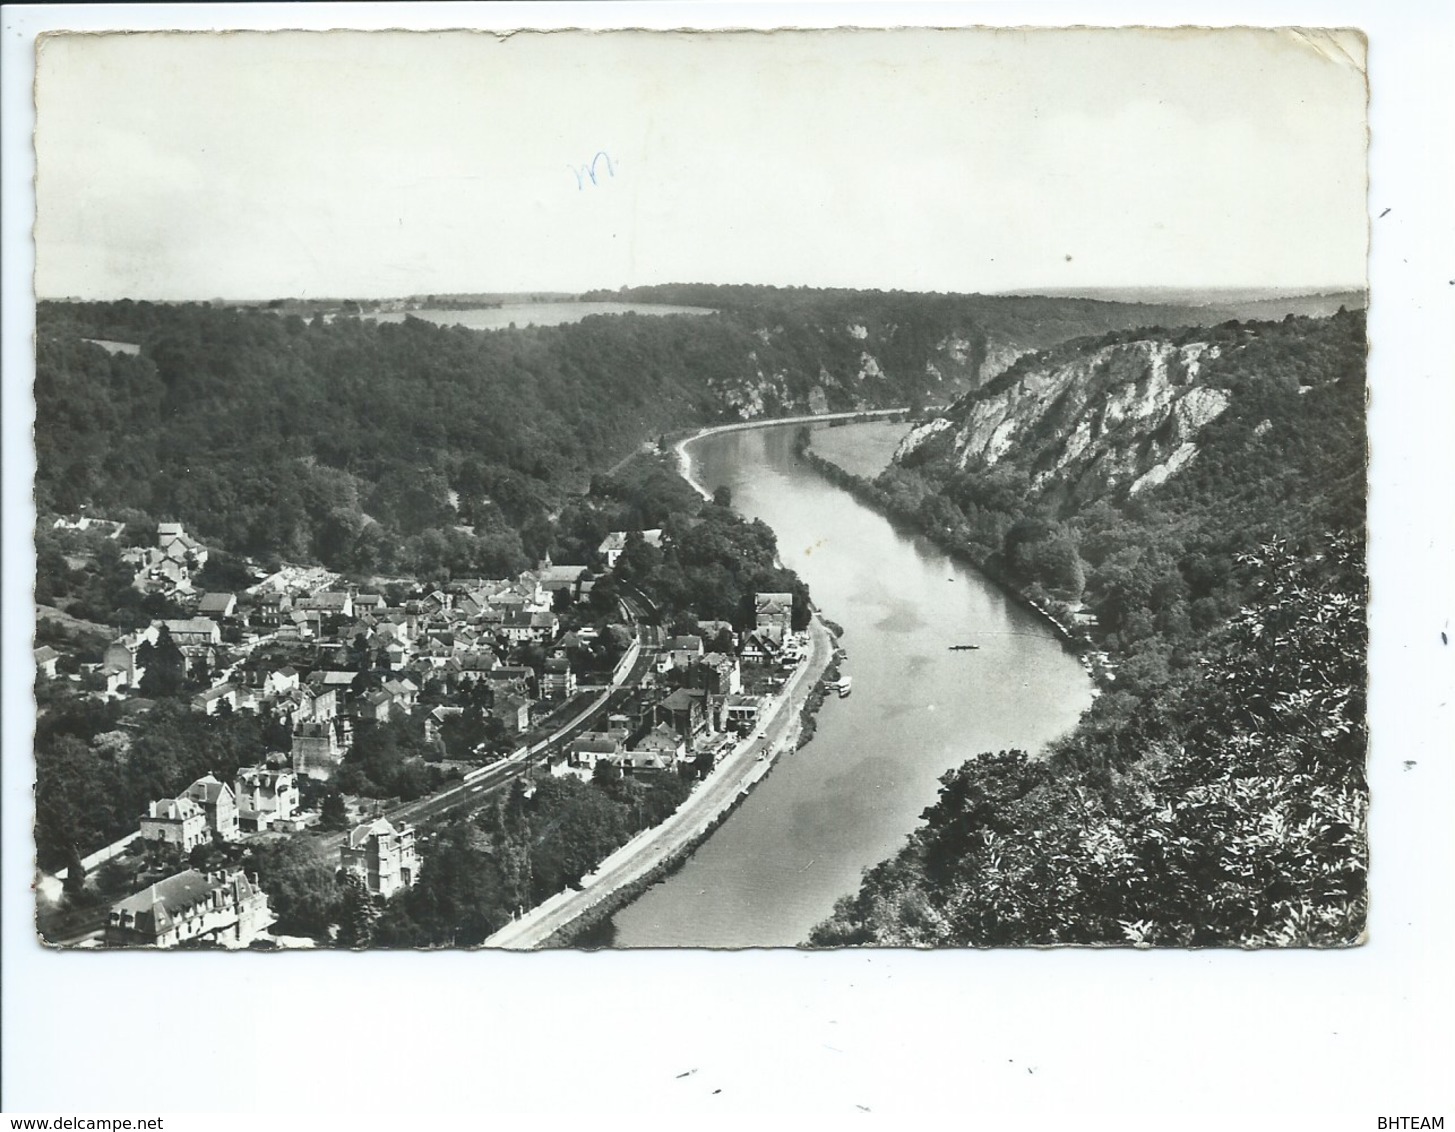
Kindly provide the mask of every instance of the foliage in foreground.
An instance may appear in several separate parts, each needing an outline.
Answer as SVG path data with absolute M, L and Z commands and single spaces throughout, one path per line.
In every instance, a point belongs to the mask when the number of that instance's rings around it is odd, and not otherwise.
M 859 894 L 844 899 L 810 937 L 814 945 L 978 946 L 1077 943 L 1195 946 L 1347 945 L 1360 939 L 1366 913 L 1365 654 L 1367 640 L 1363 559 L 1349 540 L 1338 540 L 1322 555 L 1304 555 L 1278 544 L 1263 547 L 1245 563 L 1260 580 L 1257 597 L 1237 614 L 1174 717 L 1148 701 L 1133 714 L 1140 748 L 1131 761 L 1112 740 L 1069 743 L 1042 762 L 1016 750 L 972 759 L 943 777 L 940 799 L 898 856 L 870 871 Z

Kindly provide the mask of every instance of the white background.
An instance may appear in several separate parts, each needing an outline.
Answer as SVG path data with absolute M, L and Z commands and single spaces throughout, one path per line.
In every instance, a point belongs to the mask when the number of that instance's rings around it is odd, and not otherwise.
M 1104 1125 L 1137 1113 L 1231 1113 L 1262 1127 L 1284 1112 L 1288 1127 L 1374 1128 L 1376 1115 L 1443 1113 L 1450 1121 L 1452 878 L 1450 725 L 1452 560 L 1452 302 L 1455 298 L 1450 62 L 1454 24 L 1448 4 L 1258 3 L 1205 4 L 598 5 L 131 7 L 7 7 L 4 14 L 3 655 L 3 1106 L 6 1111 L 255 1113 L 266 1118 L 367 1114 L 469 1112 L 474 1127 L 503 1112 L 702 1115 L 773 1110 L 827 1117 L 939 1114 L 962 1126 L 1022 1117 L 1033 1125 Z M 1219 952 L 713 953 L 252 955 L 47 953 L 31 931 L 31 503 L 30 90 L 33 35 L 44 28 L 426 26 L 939 26 L 969 24 L 1239 24 L 1364 27 L 1371 39 L 1371 466 L 1373 895 L 1370 942 L 1351 952 Z

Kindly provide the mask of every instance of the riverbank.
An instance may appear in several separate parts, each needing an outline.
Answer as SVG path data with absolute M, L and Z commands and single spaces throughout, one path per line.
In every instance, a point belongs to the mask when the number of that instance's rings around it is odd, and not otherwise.
M 545 948 L 572 948 L 654 885 L 671 876 L 744 804 L 758 786 L 766 780 L 782 754 L 799 750 L 810 742 L 816 730 L 816 716 L 826 699 L 830 683 L 838 678 L 838 665 L 845 653 L 835 645 L 826 668 L 813 683 L 797 715 L 797 727 L 790 731 L 766 761 L 762 773 L 750 778 L 733 797 L 727 807 L 710 820 L 682 849 L 649 869 L 639 878 L 621 886 L 539 946 Z M 831 629 L 835 642 L 842 632 Z
M 843 672 L 853 678 L 852 694 L 840 700 L 829 688 L 810 743 L 778 763 L 753 793 L 680 867 L 643 892 L 582 943 L 620 948 L 653 947 L 749 948 L 799 946 L 842 897 L 859 889 L 863 872 L 895 854 L 937 798 L 945 771 L 984 750 L 1037 750 L 1069 731 L 1091 699 L 1091 682 L 1073 655 L 1024 608 L 970 568 L 961 568 L 807 466 L 792 450 L 798 425 L 730 431 L 685 445 L 693 478 L 710 491 L 729 490 L 734 510 L 759 520 L 774 532 L 782 561 L 808 584 L 821 615 L 841 621 L 852 657 Z M 970 639 L 981 643 L 975 653 L 946 652 L 945 646 Z M 847 426 L 881 431 L 890 425 Z
M 639 833 L 583 878 L 581 888 L 556 894 L 491 936 L 483 946 L 519 950 L 561 945 L 611 915 L 690 856 L 769 773 L 781 754 L 797 749 L 804 709 L 835 655 L 835 640 L 819 617 L 810 623 L 810 651 L 748 738 L 727 755 L 670 817 L 657 826 Z
M 813 452 L 811 434 L 806 443 L 799 439 L 794 449 L 806 465 L 830 482 L 848 492 L 861 502 L 894 523 L 900 524 L 928 540 L 948 555 L 969 565 L 1018 604 L 1044 621 L 1067 648 L 1078 656 L 1099 687 L 1107 688 L 1116 680 L 1113 668 L 1084 629 L 1073 622 L 1069 616 L 1042 603 L 982 557 L 973 554 L 965 544 L 923 526 L 914 515 L 906 514 L 893 507 L 887 495 L 876 484 Z

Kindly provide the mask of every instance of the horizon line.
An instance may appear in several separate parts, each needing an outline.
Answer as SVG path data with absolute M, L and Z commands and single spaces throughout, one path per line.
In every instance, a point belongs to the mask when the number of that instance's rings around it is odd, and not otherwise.
M 345 293 L 333 295 L 278 295 L 186 297 L 142 296 L 131 294 L 104 296 L 60 295 L 35 295 L 34 302 L 84 303 L 88 302 L 221 303 L 226 305 L 279 302 L 378 302 L 440 298 L 486 296 L 504 298 L 534 295 L 550 295 L 578 299 L 585 294 L 668 287 L 769 288 L 782 291 L 833 291 L 936 296 L 1093 298 L 1105 293 L 1153 293 L 1157 292 L 1211 294 L 1266 292 L 1270 297 L 1297 298 L 1352 292 L 1368 295 L 1368 282 L 1282 285 L 1250 284 L 1173 285 L 1169 284 L 1097 284 L 1081 286 L 1031 284 L 987 291 L 965 290 L 923 290 L 879 287 L 782 283 L 672 282 L 648 283 L 614 287 L 598 286 L 579 289 L 562 289 L 542 287 L 510 290 L 446 290 L 376 295 Z

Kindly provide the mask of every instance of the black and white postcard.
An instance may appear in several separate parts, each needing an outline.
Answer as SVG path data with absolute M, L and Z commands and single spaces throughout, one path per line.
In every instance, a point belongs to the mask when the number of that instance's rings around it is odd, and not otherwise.
M 1371 67 L 1379 41 L 1345 21 L 1314 27 L 882 27 L 233 30 L 48 31 L 34 41 L 33 448 L 29 658 L 16 653 L 32 700 L 33 948 L 74 968 L 144 960 L 159 992 L 193 952 L 240 979 L 349 962 L 460 963 L 499 973 L 768 948 L 824 965 L 906 948 L 974 962 L 1097 960 L 1137 978 L 1172 959 L 1300 950 L 1354 965 L 1370 945 L 1370 564 L 1397 544 L 1371 539 L 1371 489 L 1372 419 L 1394 403 L 1370 382 L 1371 240 L 1397 203 L 1371 188 Z M 1390 744 L 1380 756 L 1413 784 L 1433 752 Z M 7 731 L 7 791 L 28 767 Z

